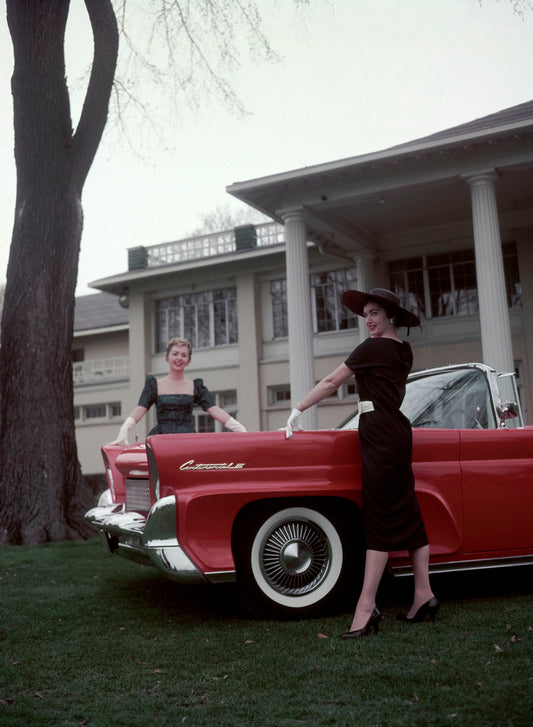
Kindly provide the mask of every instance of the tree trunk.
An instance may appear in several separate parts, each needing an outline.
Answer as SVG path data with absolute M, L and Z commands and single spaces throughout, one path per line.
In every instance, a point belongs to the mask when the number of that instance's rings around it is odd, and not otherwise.
M 4 302 L 0 356 L 1 395 L 0 438 L 0 542 L 14 544 L 36 544 L 73 538 L 90 533 L 83 520 L 83 481 L 77 457 L 73 405 L 72 349 L 75 291 L 83 218 L 81 199 L 83 185 L 101 139 L 106 119 L 118 51 L 118 32 L 110 0 L 85 0 L 95 40 L 93 67 L 80 122 L 73 135 L 68 92 L 65 80 L 64 37 L 70 0 L 7 0 L 7 17 L 14 48 L 15 64 L 12 85 L 14 104 L 15 152 L 17 171 L 17 192 L 15 217 Z

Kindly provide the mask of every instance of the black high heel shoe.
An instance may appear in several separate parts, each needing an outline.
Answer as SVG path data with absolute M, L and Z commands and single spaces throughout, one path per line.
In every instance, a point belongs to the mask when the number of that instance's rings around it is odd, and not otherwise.
M 410 618 L 405 614 L 397 614 L 397 619 L 407 623 L 416 623 L 424 621 L 428 615 L 433 623 L 440 607 L 440 603 L 436 597 L 432 597 L 418 609 L 414 616 Z
M 370 634 L 372 630 L 377 634 L 382 615 L 378 608 L 374 607 L 372 614 L 364 627 L 360 629 L 343 633 L 340 637 L 344 639 L 362 637 Z

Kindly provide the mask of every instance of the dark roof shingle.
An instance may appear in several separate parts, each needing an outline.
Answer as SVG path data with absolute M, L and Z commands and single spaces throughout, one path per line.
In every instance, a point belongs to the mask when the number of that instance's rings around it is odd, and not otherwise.
M 120 306 L 117 296 L 106 292 L 102 292 L 97 294 L 91 294 L 77 297 L 75 301 L 74 331 L 78 331 L 122 325 L 127 325 L 129 322 L 129 310 Z
M 533 126 L 533 100 L 523 103 L 456 126 L 433 133 L 429 135 L 394 146 L 384 151 L 390 151 L 421 143 L 450 139 L 457 136 L 466 135 L 486 130 L 494 130 L 500 126 L 505 126 L 515 124 L 524 121 L 529 121 Z

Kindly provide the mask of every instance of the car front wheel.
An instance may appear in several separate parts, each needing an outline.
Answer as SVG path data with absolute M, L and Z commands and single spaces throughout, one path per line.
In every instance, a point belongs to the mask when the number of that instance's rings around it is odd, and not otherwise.
M 356 585 L 362 562 L 361 553 L 353 533 L 358 531 L 357 523 L 323 509 L 304 506 L 280 507 L 262 514 L 258 513 L 248 521 L 236 555 L 238 580 L 244 591 L 247 604 L 252 612 L 260 616 L 299 617 L 322 613 L 339 603 L 349 584 Z

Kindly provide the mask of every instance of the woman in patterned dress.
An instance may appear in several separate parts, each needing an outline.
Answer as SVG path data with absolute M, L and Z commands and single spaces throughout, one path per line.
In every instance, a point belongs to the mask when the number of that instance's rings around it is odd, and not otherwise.
M 177 433 L 195 432 L 192 413 L 194 406 L 199 406 L 227 429 L 236 432 L 246 431 L 245 427 L 224 410 L 216 405 L 211 394 L 200 378 L 192 380 L 185 378 L 185 370 L 191 359 L 192 349 L 190 342 L 182 338 L 172 338 L 167 345 L 165 358 L 169 366 L 169 374 L 157 380 L 154 376 L 148 376 L 138 404 L 128 416 L 121 427 L 117 439 L 110 444 L 128 444 L 128 437 L 131 430 L 142 418 L 154 403 L 157 410 L 157 424 L 148 434 Z

